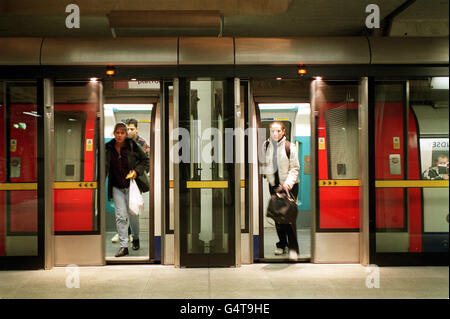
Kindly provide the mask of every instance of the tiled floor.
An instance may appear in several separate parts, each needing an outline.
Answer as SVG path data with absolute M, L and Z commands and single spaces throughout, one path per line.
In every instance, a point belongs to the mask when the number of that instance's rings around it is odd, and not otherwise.
M 129 246 L 129 257 L 148 257 L 149 253 L 149 243 L 148 236 L 149 238 L 148 232 L 144 232 L 140 231 L 140 249 L 136 251 L 132 249 L 132 243 L 129 243 L 128 248 Z M 112 243 L 111 240 L 116 234 L 115 232 L 106 232 L 106 258 L 115 258 L 114 256 L 120 248 L 120 243 Z M 127 257 L 123 258 L 121 259 L 126 259 Z
M 271 227 L 266 227 L 264 230 L 264 258 L 271 259 L 284 259 L 288 258 L 288 254 L 286 253 L 282 255 L 275 255 L 274 253 L 276 246 L 276 244 L 279 240 L 275 228 Z M 311 258 L 311 235 L 310 228 L 305 228 L 303 229 L 297 229 L 297 234 L 299 249 L 300 251 L 299 258 Z
M 25 271 L 0 271 L 0 298 L 13 299 L 29 299 L 33 298 L 46 299 L 88 299 L 105 298 L 124 299 L 135 298 L 154 299 L 158 298 L 169 299 L 322 299 L 336 298 L 341 299 L 432 298 L 449 299 L 449 267 L 381 267 L 370 273 L 369 269 L 357 264 L 284 264 L 277 264 L 260 264 L 244 265 L 238 268 L 176 268 L 172 266 L 152 265 L 115 265 L 100 267 L 81 267 L 76 269 L 60 267 L 51 270 Z M 369 275 L 375 278 L 379 270 L 379 288 L 369 288 L 365 285 Z

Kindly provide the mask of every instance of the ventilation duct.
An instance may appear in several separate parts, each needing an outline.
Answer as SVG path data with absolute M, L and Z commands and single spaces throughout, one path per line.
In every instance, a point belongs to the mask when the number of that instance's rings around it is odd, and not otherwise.
M 114 37 L 119 36 L 164 36 L 201 35 L 205 36 L 209 35 L 213 35 L 217 36 L 221 34 L 222 22 L 222 16 L 220 11 L 175 11 L 113 11 L 108 15 L 109 23 L 111 29 Z

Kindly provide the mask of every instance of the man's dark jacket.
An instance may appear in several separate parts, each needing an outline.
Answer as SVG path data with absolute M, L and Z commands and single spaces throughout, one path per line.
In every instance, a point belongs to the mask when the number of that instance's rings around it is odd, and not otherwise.
M 149 160 L 146 154 L 138 144 L 132 139 L 126 138 L 125 143 L 127 149 L 128 165 L 130 170 L 135 170 L 137 174 L 136 183 L 142 194 L 149 191 L 149 181 L 146 173 L 149 169 Z M 106 176 L 110 175 L 110 162 L 111 152 L 113 152 L 116 141 L 113 139 L 105 144 L 106 162 Z M 109 178 L 108 183 L 108 200 L 112 200 L 112 184 Z

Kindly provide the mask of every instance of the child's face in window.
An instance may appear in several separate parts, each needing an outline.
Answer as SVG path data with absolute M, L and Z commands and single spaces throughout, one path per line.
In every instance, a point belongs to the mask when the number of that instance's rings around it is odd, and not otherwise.
M 446 165 L 448 162 L 448 157 L 446 156 L 440 156 L 439 158 L 438 156 L 437 165 Z

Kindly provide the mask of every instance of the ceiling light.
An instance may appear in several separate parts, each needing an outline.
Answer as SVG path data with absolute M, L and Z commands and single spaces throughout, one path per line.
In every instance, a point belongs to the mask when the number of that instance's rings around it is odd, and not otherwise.
M 434 89 L 449 89 L 449 77 L 433 77 L 431 80 L 431 88 Z

